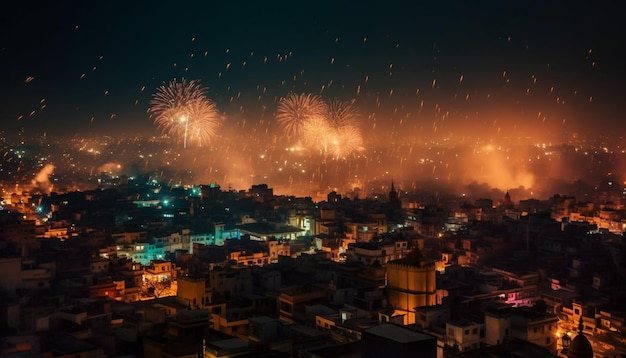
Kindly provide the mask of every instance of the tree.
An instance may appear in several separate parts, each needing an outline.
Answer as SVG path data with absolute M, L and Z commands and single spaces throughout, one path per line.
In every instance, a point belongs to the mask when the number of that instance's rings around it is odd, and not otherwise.
M 170 295 L 171 281 L 169 280 L 163 280 L 159 281 L 155 278 L 149 277 L 144 276 L 143 287 L 143 291 L 156 298 L 159 298 L 163 296 Z

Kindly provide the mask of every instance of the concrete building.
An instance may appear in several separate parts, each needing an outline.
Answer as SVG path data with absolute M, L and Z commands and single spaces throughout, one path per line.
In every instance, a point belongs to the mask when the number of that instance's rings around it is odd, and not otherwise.
M 557 342 L 558 318 L 554 315 L 537 311 L 530 308 L 514 308 L 507 305 L 493 302 L 485 311 L 485 324 L 486 330 L 485 343 L 488 345 L 497 345 L 513 338 L 523 340 L 534 344 L 550 351 L 555 351 Z
M 302 286 L 284 290 L 280 293 L 279 300 L 279 311 L 280 319 L 286 322 L 293 323 L 306 321 L 305 309 L 307 305 L 323 302 L 327 299 L 327 291 L 325 288 L 309 285 Z
M 303 229 L 283 224 L 264 222 L 253 222 L 255 223 L 250 223 L 238 225 L 237 228 L 240 230 L 241 234 L 248 234 L 252 240 L 267 241 L 273 238 L 280 240 L 294 240 L 305 232 Z
M 478 349 L 480 346 L 482 337 L 485 335 L 485 324 L 478 323 L 465 319 L 454 320 L 446 323 L 445 345 L 461 352 Z
M 37 266 L 33 260 L 24 260 L 20 257 L 9 257 L 7 258 L 0 258 L 0 272 L 3 272 L 0 276 L 0 287 L 10 293 L 15 294 L 18 290 L 23 291 L 39 291 L 49 289 L 53 278 L 51 269 Z
M 431 306 L 436 304 L 436 277 L 435 262 L 432 260 L 425 260 L 411 254 L 405 258 L 388 262 L 386 269 L 387 271 L 387 288 L 388 304 L 395 309 L 397 314 L 404 314 L 406 318 L 405 324 L 415 324 L 415 308 L 422 306 Z
M 370 265 L 376 262 L 384 266 L 390 261 L 400 259 L 406 256 L 409 251 L 407 241 L 389 241 L 377 242 L 371 241 L 369 242 L 358 242 L 348 245 L 348 250 L 345 252 L 347 261 L 358 262 L 362 263 L 366 265 Z
M 206 283 L 207 280 L 205 275 L 186 275 L 184 276 L 178 277 L 177 292 L 176 301 L 181 304 L 185 305 L 192 308 L 204 308 L 210 304 L 212 292 Z

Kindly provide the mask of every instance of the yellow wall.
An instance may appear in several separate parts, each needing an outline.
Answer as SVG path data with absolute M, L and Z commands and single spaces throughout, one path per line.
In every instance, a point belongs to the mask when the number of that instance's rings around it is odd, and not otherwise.
M 436 304 L 436 280 L 435 263 L 431 261 L 425 261 L 416 266 L 394 263 L 387 264 L 387 281 L 388 303 L 399 313 L 406 314 L 406 324 L 411 324 L 415 323 L 415 315 L 414 311 L 415 307 L 424 306 L 431 306 Z
M 187 305 L 191 305 L 192 308 L 196 307 L 203 308 L 203 299 L 205 296 L 205 279 L 201 278 L 179 277 L 177 281 L 177 301 L 182 304 Z M 195 300 L 195 306 L 194 303 L 194 298 Z

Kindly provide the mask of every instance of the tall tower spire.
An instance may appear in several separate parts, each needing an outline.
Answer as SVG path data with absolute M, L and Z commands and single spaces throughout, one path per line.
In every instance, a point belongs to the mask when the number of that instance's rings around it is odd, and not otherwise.
M 583 320 L 583 316 L 581 315 L 579 320 L 578 329 L 578 335 L 573 339 L 568 348 L 567 355 L 568 358 L 593 358 L 594 355 L 592 346 L 588 339 L 584 336 L 583 332 L 584 328 Z
M 401 205 L 400 199 L 398 193 L 395 188 L 395 186 L 393 180 L 391 182 L 391 188 L 389 193 L 388 196 L 390 206 L 394 209 L 400 209 Z
M 578 328 L 578 334 L 583 334 L 584 329 L 583 318 L 581 314 L 579 321 Z

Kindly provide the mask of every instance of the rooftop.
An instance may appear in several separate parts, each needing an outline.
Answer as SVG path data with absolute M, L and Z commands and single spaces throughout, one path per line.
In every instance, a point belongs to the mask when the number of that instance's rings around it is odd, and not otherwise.
M 448 324 L 453 326 L 460 327 L 467 327 L 476 325 L 477 323 L 470 321 L 466 319 L 461 319 L 457 320 L 448 322 Z
M 238 225 L 236 226 L 243 232 L 247 232 L 252 234 L 261 235 L 271 235 L 280 234 L 297 233 L 304 232 L 304 230 L 292 226 L 284 225 L 277 225 L 272 223 L 264 222 L 259 222 L 255 223 L 250 223 Z
M 408 343 L 421 341 L 435 339 L 435 337 L 431 335 L 417 331 L 392 324 L 382 324 L 371 328 L 365 331 L 366 332 L 372 334 L 391 340 L 401 343 Z

